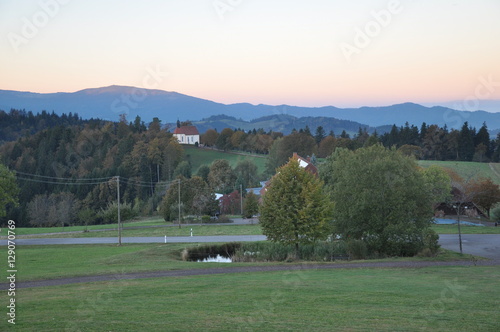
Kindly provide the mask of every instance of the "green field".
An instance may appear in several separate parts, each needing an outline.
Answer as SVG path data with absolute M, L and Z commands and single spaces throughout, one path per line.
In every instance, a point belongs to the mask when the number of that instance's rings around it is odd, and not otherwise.
M 500 290 L 494 281 L 500 277 L 500 267 L 434 267 L 414 269 L 350 269 L 267 272 L 113 281 L 27 289 L 19 289 L 16 294 L 17 318 L 15 330 L 24 331 L 233 331 L 239 330 L 258 331 L 381 331 L 497 331 Z M 0 324 L 5 331 L 7 323 L 5 318 Z
M 224 331 L 245 330 L 264 331 L 301 330 L 328 331 L 362 330 L 495 331 L 498 327 L 497 311 L 500 290 L 493 281 L 500 277 L 500 267 L 465 266 L 413 268 L 370 268 L 307 270 L 293 270 L 277 272 L 259 272 L 96 282 L 16 290 L 16 325 L 12 330 L 27 331 Z M 180 261 L 180 253 L 184 248 L 198 244 L 127 244 L 122 246 L 100 245 L 18 246 L 16 250 L 17 281 L 22 281 L 136 272 L 258 265 L 290 265 L 290 263 L 201 263 Z M 471 258 L 447 251 L 442 251 L 436 258 L 396 258 L 389 261 L 450 261 Z M 7 262 L 7 250 L 0 250 L 0 260 Z M 0 330 L 6 330 L 8 324 L 5 318 L 0 324 Z M 6 304 L 8 299 L 5 291 L 1 298 Z M 5 280 L 5 269 L 1 276 Z
M 239 152 L 242 155 L 233 153 L 214 150 L 198 148 L 191 146 L 183 146 L 185 153 L 186 157 L 190 160 L 192 167 L 193 174 L 196 174 L 198 170 L 201 165 L 206 165 L 210 166 L 213 161 L 219 159 L 224 159 L 229 161 L 230 165 L 234 168 L 239 161 L 246 160 L 250 160 L 255 163 L 257 167 L 259 175 L 263 173 L 265 169 L 265 164 L 268 156 L 262 155 L 257 156 Z
M 417 163 L 423 167 L 428 167 L 432 165 L 436 165 L 441 167 L 448 168 L 455 170 L 460 176 L 466 180 L 470 178 L 480 177 L 491 178 L 495 183 L 500 184 L 500 164 L 496 163 L 487 164 L 489 163 L 468 162 L 446 161 L 441 161 L 421 160 Z M 496 172 L 496 173 L 491 169 L 493 168 Z

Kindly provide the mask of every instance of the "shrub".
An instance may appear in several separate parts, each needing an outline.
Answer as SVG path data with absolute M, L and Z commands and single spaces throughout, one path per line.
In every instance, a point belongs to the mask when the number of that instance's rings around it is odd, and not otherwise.
M 289 262 L 297 260 L 318 261 L 333 261 L 339 259 L 348 259 L 345 241 L 323 241 L 310 244 L 301 245 L 299 248 L 298 256 L 294 245 L 287 245 L 271 242 L 257 242 L 243 243 L 239 249 L 235 253 L 233 257 L 233 262 L 250 262 L 285 261 Z
M 349 256 L 350 259 L 366 259 L 366 258 L 368 254 L 368 248 L 366 243 L 362 240 L 352 239 L 347 242 L 347 252 Z
M 497 204 L 491 209 L 490 214 L 490 220 L 494 222 L 500 222 L 500 204 Z
M 107 208 L 102 210 L 99 215 L 102 219 L 104 224 L 116 223 L 118 220 L 118 204 L 115 202 L 108 204 Z M 137 216 L 136 212 L 129 203 L 121 203 L 120 206 L 120 217 L 121 221 L 129 220 Z
M 217 218 L 219 219 L 214 219 L 213 222 L 216 223 L 230 223 L 233 221 L 226 215 L 221 215 Z

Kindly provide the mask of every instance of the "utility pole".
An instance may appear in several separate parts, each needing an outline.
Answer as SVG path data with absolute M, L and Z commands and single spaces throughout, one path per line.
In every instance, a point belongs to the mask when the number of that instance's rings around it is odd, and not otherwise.
M 240 211 L 243 219 L 243 202 L 242 189 L 242 185 L 240 182 Z
M 120 247 L 121 245 L 121 225 L 120 206 L 120 185 L 119 176 L 116 177 L 117 185 L 117 206 L 118 224 L 118 242 Z
M 181 181 L 182 180 L 178 179 L 178 216 L 179 228 L 181 228 L 181 211 L 180 188 Z

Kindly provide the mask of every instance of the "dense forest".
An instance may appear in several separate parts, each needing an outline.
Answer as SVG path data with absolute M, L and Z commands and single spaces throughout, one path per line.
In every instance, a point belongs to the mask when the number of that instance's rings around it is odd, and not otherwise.
M 145 215 L 162 212 L 166 220 L 172 220 L 175 215 L 173 205 L 177 198 L 174 185 L 181 181 L 183 213 L 211 214 L 215 212 L 212 193 L 217 192 L 230 195 L 235 189 L 256 186 L 260 180 L 267 179 L 296 152 L 303 157 L 324 158 L 330 155 L 338 148 L 356 149 L 377 144 L 396 148 L 406 155 L 412 155 L 419 159 L 472 161 L 486 162 L 500 160 L 500 138 L 490 139 L 486 125 L 476 130 L 465 122 L 460 130 L 450 130 L 433 125 L 392 127 L 391 131 L 379 136 L 376 132 L 370 135 L 363 128 L 351 138 L 345 131 L 337 135 L 332 132 L 326 133 L 320 125 L 312 132 L 308 127 L 296 129 L 289 135 L 257 129 L 246 131 L 226 128 L 220 131 L 209 129 L 201 137 L 201 146 L 223 150 L 237 150 L 268 155 L 265 175 L 258 174 L 255 165 L 247 160 L 232 168 L 226 163 L 219 161 L 203 166 L 193 175 L 189 159 L 183 148 L 157 117 L 147 125 L 138 116 L 130 123 L 123 115 L 118 123 L 94 119 L 84 121 L 76 114 L 60 115 L 44 112 L 36 114 L 19 110 L 0 111 L 0 162 L 16 173 L 20 191 L 18 208 L 10 207 L 9 217 L 19 220 L 20 224 L 38 226 L 56 224 L 64 224 L 66 220 L 76 220 L 81 223 L 94 222 L 107 222 L 113 219 L 119 180 L 121 202 L 130 215 Z
M 39 210 L 52 202 L 63 204 L 75 212 L 85 208 L 95 211 L 103 209 L 116 200 L 117 185 L 116 176 L 121 177 L 120 188 L 123 202 L 135 203 L 137 211 L 153 210 L 158 203 L 154 201 L 161 192 L 155 188 L 158 184 L 173 179 L 174 172 L 183 158 L 183 150 L 171 133 L 162 129 L 159 120 L 155 119 L 148 127 L 137 117 L 134 122 L 127 123 L 125 119 L 117 123 L 99 120 L 85 121 L 72 117 L 50 115 L 50 125 L 46 122 L 47 128 L 31 135 L 26 133 L 30 131 L 37 131 L 36 123 L 42 122 L 48 114 L 44 113 L 34 116 L 30 113 L 11 111 L 8 117 L 14 117 L 17 121 L 5 121 L 4 117 L 1 124 L 2 132 L 6 129 L 13 137 L 16 128 L 24 134 L 15 141 L 7 142 L 0 146 L 1 161 L 12 170 L 16 171 L 20 193 L 19 197 L 20 207 L 11 212 L 10 217 L 21 221 L 32 220 Z M 41 220 L 41 224 L 50 222 Z M 62 210 L 63 205 L 55 210 Z M 79 208 L 73 209 L 76 204 Z M 46 217 L 51 220 L 58 219 Z

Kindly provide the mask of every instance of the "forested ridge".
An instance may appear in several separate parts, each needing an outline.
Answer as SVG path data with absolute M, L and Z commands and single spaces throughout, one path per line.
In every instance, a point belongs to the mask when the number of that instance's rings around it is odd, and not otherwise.
M 23 221 L 29 220 L 30 204 L 48 204 L 53 201 L 62 202 L 68 201 L 68 205 L 78 204 L 79 208 L 74 210 L 89 209 L 95 211 L 105 208 L 116 199 L 117 186 L 114 177 L 121 176 L 121 195 L 123 202 L 136 203 L 137 211 L 153 210 L 158 203 L 154 201 L 155 195 L 161 192 L 155 188 L 156 184 L 172 180 L 174 172 L 183 157 L 183 148 L 169 132 L 161 129 L 160 121 L 156 118 L 148 127 L 137 117 L 134 122 L 127 123 L 125 119 L 117 123 L 98 120 L 85 121 L 73 119 L 72 123 L 64 124 L 65 116 L 50 115 L 55 125 L 31 135 L 25 135 L 15 141 L 4 143 L 0 148 L 1 161 L 12 170 L 16 171 L 20 190 L 19 198 L 20 206 L 8 216 Z M 23 124 L 25 130 L 31 127 L 29 120 Z M 39 202 L 34 202 L 35 197 L 39 198 Z
M 228 195 L 236 189 L 259 185 L 257 181 L 268 179 L 275 174 L 276 168 L 287 162 L 294 152 L 315 162 L 317 157 L 326 158 L 338 148 L 353 150 L 378 144 L 399 149 L 404 155 L 413 155 L 418 159 L 496 162 L 500 160 L 500 138 L 490 139 L 486 124 L 478 129 L 470 127 L 466 121 L 460 130 L 449 130 L 445 127 L 423 124 L 419 128 L 413 125 L 393 126 L 391 131 L 382 135 L 370 134 L 362 128 L 352 137 L 346 133 L 327 132 L 320 126 L 312 130 L 308 127 L 295 129 L 288 135 L 256 128 L 248 131 L 226 128 L 221 131 L 210 129 L 201 135 L 202 146 L 228 151 L 242 151 L 267 155 L 266 175 L 258 174 L 255 165 L 248 159 L 233 168 L 223 163 L 209 161 L 194 174 L 183 148 L 157 117 L 147 125 L 138 116 L 130 123 L 123 115 L 118 123 L 96 119 L 83 120 L 76 114 L 60 115 L 44 112 L 38 114 L 18 110 L 0 111 L 0 162 L 16 173 L 19 190 L 19 207 L 9 207 L 8 216 L 24 224 L 41 225 L 58 223 L 60 211 L 72 211 L 68 218 L 80 222 L 95 221 L 100 211 L 112 209 L 117 196 L 117 177 L 120 177 L 121 203 L 136 214 L 144 215 L 160 212 L 170 221 L 177 215 L 173 206 L 178 199 L 172 185 L 178 178 L 182 180 L 181 190 L 188 192 L 193 188 L 192 195 L 182 194 L 183 214 L 213 214 L 212 193 L 217 192 Z M 202 188 L 206 195 L 193 199 L 197 189 Z M 52 211 L 42 211 L 47 206 L 52 207 Z M 228 205 L 238 206 L 231 199 Z M 100 222 L 107 222 L 102 214 Z M 234 212 L 238 208 L 227 208 Z

